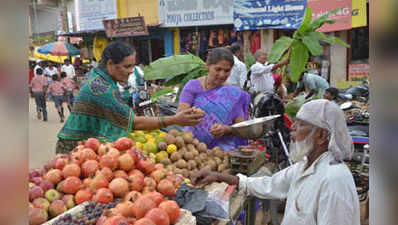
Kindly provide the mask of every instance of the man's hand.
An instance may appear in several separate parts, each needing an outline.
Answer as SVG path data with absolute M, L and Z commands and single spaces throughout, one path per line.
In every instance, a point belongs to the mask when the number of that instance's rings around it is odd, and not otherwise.
M 211 127 L 210 132 L 213 135 L 217 138 L 219 138 L 231 132 L 231 128 L 228 126 L 220 124 L 216 123 L 218 124 L 215 124 Z
M 177 113 L 174 117 L 174 123 L 181 126 L 194 126 L 200 123 L 201 122 L 203 118 L 203 114 L 202 114 L 194 109 L 192 108 L 188 108 L 190 109 L 183 110 Z
M 207 184 L 219 181 L 219 173 L 210 171 L 208 170 L 201 170 L 193 175 L 192 180 L 191 180 L 194 185 L 201 184 L 207 185 Z

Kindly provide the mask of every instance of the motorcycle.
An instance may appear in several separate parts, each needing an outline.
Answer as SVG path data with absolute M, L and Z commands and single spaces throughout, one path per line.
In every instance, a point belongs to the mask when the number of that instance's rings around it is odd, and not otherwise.
M 134 88 L 133 89 L 130 100 L 130 105 L 133 109 L 136 114 L 140 116 L 146 116 L 150 117 L 151 116 L 155 116 L 155 105 L 152 101 L 149 93 L 147 81 L 144 81 L 144 85 L 142 86 L 138 86 Z
M 365 102 L 367 102 L 369 98 L 369 86 L 368 88 L 369 82 L 365 80 L 361 84 L 354 86 L 349 87 L 348 89 L 340 89 L 339 92 L 339 99 L 343 101 L 350 101 L 355 100 Z

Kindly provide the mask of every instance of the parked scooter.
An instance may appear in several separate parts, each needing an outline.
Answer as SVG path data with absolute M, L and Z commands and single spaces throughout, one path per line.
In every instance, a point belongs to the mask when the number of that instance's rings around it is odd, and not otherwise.
M 135 113 L 140 116 L 155 116 L 154 106 L 155 108 L 155 106 L 151 99 L 148 89 L 148 85 L 147 81 L 144 81 L 144 86 L 137 86 L 139 87 L 133 89 L 133 91 L 131 95 L 131 105 Z
M 360 85 L 352 86 L 347 89 L 344 89 L 340 90 L 339 97 L 342 101 L 350 101 L 355 100 L 364 102 L 368 101 L 369 97 L 369 86 L 368 88 L 369 82 L 366 80 L 364 80 Z

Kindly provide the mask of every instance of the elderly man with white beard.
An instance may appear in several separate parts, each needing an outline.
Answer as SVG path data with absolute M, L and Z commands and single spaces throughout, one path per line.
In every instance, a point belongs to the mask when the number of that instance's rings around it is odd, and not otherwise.
M 342 160 L 351 158 L 353 151 L 352 139 L 349 135 L 343 113 L 336 104 L 332 103 L 327 100 L 322 99 L 311 101 L 304 104 L 297 114 L 297 119 L 292 128 L 290 148 L 290 157 L 295 163 L 289 167 L 276 173 L 272 176 L 256 177 L 247 177 L 241 174 L 235 176 L 206 171 L 200 171 L 194 175 L 193 183 L 202 183 L 206 184 L 217 181 L 239 186 L 239 192 L 263 199 L 286 199 L 286 206 L 282 225 L 360 225 L 360 215 L 359 202 L 353 177 L 349 169 Z

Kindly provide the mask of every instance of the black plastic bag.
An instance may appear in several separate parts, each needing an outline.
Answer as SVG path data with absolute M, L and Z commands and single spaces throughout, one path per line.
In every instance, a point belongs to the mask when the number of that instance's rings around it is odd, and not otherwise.
M 175 200 L 181 209 L 182 208 L 191 211 L 192 214 L 194 214 L 202 211 L 205 210 L 207 197 L 208 197 L 208 192 L 202 189 L 197 189 L 189 186 L 185 184 L 182 184 L 175 194 Z

